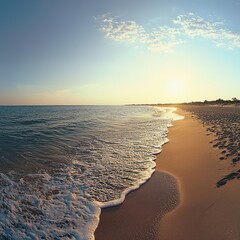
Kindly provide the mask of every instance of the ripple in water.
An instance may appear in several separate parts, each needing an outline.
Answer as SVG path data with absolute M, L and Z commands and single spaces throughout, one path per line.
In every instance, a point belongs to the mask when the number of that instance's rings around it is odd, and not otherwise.
M 155 163 L 155 155 L 161 151 L 161 146 L 167 142 L 167 128 L 171 125 L 171 121 L 180 117 L 173 113 L 174 109 L 168 108 L 140 107 L 91 107 L 76 106 L 72 107 L 0 107 L 0 160 L 1 164 L 0 183 L 0 239 L 94 239 L 93 234 L 99 220 L 100 208 L 115 205 L 121 203 L 129 191 L 137 188 L 149 178 L 154 171 Z

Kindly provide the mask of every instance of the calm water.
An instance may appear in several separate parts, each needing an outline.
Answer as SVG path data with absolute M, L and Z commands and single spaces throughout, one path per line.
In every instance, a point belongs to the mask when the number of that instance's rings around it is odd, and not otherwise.
M 39 106 L 37 107 L 0 107 L 0 228 L 0 239 L 62 239 L 93 239 L 93 233 L 99 221 L 100 207 L 104 207 L 118 204 L 123 201 L 125 194 L 131 190 L 136 188 L 150 177 L 154 170 L 155 164 L 155 154 L 161 151 L 161 147 L 167 140 L 167 129 L 173 119 L 180 118 L 170 109 L 147 107 L 119 106 L 115 107 L 73 106 L 49 107 Z

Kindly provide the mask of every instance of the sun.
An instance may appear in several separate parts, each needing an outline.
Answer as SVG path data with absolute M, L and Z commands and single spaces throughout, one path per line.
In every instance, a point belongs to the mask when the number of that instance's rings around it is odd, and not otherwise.
M 184 91 L 184 84 L 182 80 L 178 79 L 171 79 L 173 80 L 169 80 L 167 83 L 167 89 L 168 93 L 176 95 L 179 95 L 183 93 Z

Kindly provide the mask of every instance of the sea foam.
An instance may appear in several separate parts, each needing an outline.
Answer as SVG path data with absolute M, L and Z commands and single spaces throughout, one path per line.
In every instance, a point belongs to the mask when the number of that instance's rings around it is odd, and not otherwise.
M 174 112 L 174 108 L 140 107 L 129 107 L 73 107 L 29 109 L 13 110 L 9 112 L 5 110 L 5 119 L 12 119 L 14 132 L 8 122 L 4 122 L 5 126 L 4 133 L 8 135 L 5 140 L 10 138 L 20 141 L 15 136 L 21 136 L 28 142 L 20 142 L 14 153 L 6 154 L 6 149 L 12 149 L 13 146 L 6 145 L 4 139 L 0 139 L 5 147 L 0 150 L 2 162 L 7 163 L 6 159 L 18 166 L 20 170 L 8 166 L 0 175 L 0 238 L 15 239 L 94 239 L 94 232 L 98 224 L 101 208 L 117 205 L 123 202 L 127 193 L 137 188 L 147 181 L 154 172 L 156 154 L 160 152 L 164 143 L 168 142 L 167 136 L 168 128 L 173 120 L 181 119 Z

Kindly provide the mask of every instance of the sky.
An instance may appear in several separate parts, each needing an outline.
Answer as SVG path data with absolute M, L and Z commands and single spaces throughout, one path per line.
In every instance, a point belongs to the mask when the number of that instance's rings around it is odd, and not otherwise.
M 240 0 L 199 0 L 195 1 L 183 0 L 123 0 L 119 1 L 111 0 L 13 0 L 0 0 L 0 105 L 82 105 L 148 103 L 168 103 L 222 99 L 240 98 Z

